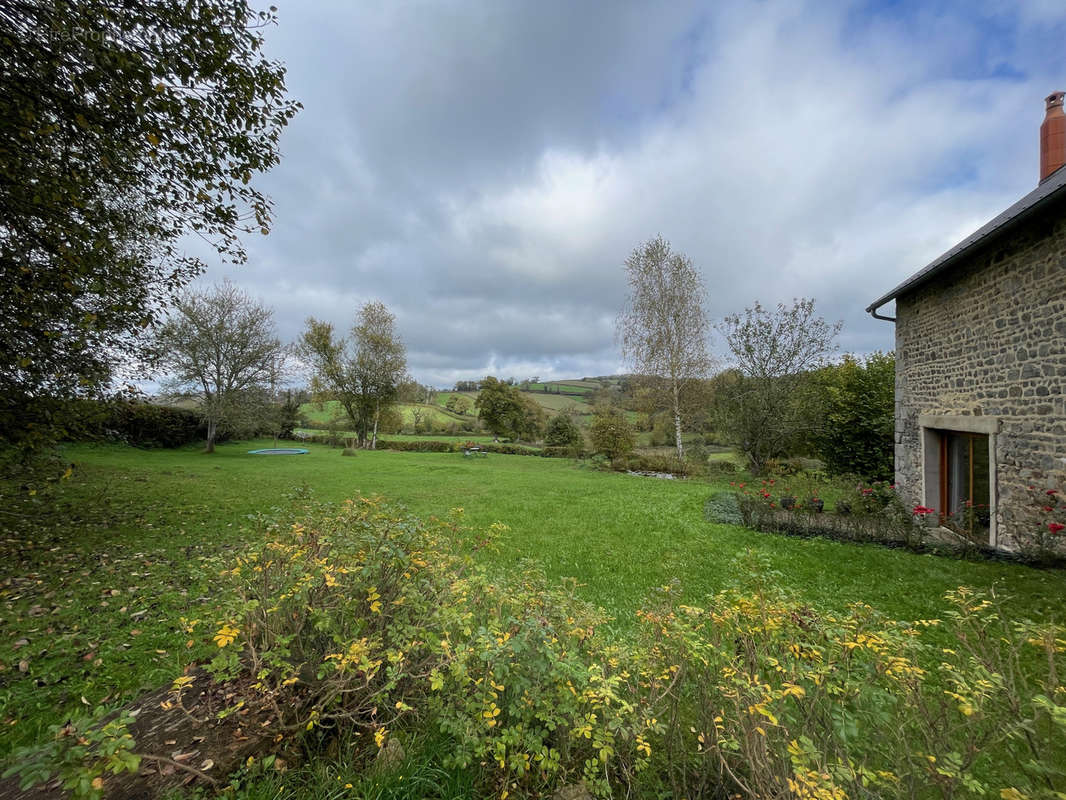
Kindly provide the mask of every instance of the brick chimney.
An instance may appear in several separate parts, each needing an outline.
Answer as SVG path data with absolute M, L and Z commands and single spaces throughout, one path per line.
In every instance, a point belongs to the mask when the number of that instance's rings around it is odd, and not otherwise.
M 1040 183 L 1044 182 L 1048 177 L 1066 163 L 1066 116 L 1063 109 L 1065 93 L 1061 91 L 1055 91 L 1046 98 L 1046 116 L 1040 128 Z

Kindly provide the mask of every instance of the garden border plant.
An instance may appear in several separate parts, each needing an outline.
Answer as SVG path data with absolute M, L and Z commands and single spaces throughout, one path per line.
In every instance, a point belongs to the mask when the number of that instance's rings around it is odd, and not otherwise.
M 767 478 L 757 483 L 734 481 L 730 483 L 734 503 L 729 505 L 715 499 L 721 492 L 712 495 L 705 505 L 705 515 L 714 521 L 736 524 L 763 532 L 803 537 L 819 537 L 848 542 L 866 542 L 955 557 L 1010 561 L 1037 567 L 1060 567 L 1066 565 L 1066 503 L 1062 503 L 1058 489 L 1040 490 L 1030 486 L 1033 537 L 1016 551 L 997 549 L 976 541 L 964 532 L 969 529 L 969 520 L 981 512 L 977 507 L 964 509 L 958 520 L 951 516 L 942 520 L 934 509 L 919 505 L 911 509 L 906 508 L 896 493 L 895 485 L 885 481 L 859 484 L 838 498 L 831 510 L 826 510 L 824 501 L 812 487 L 818 486 L 819 478 L 800 474 L 782 480 Z M 806 493 L 797 493 L 791 486 L 798 478 L 805 485 Z

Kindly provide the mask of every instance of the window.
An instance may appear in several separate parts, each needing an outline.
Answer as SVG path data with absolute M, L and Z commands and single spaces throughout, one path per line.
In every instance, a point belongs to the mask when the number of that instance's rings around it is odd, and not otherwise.
M 1000 429 L 1000 419 L 987 415 L 920 414 L 918 420 L 921 432 L 922 490 L 923 505 L 937 509 L 941 523 L 967 535 L 974 541 L 994 547 L 999 547 L 998 524 L 995 511 L 997 493 L 997 442 Z
M 968 535 L 975 541 L 987 541 L 989 536 L 991 483 L 989 459 L 989 438 L 987 434 L 944 430 L 937 432 L 939 440 L 939 509 L 942 523 Z

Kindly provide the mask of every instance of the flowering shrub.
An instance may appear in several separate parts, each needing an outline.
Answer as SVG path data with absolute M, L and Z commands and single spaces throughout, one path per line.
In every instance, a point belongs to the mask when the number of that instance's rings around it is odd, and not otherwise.
M 1058 671 L 1066 645 L 1063 628 L 1003 621 L 993 597 L 962 588 L 948 594 L 945 618 L 903 623 L 885 619 L 869 606 L 853 603 L 844 614 L 825 613 L 789 598 L 765 563 L 748 556 L 736 572 L 751 576 L 747 584 L 719 593 L 702 607 L 680 604 L 677 592 L 665 586 L 658 603 L 643 612 L 646 661 L 639 673 L 652 734 L 645 738 L 659 754 L 654 774 L 675 797 L 713 796 L 717 791 L 747 797 L 843 798 L 848 797 L 1057 797 L 1066 787 L 1066 691 Z M 991 785 L 979 776 L 1007 764 L 1012 785 Z
M 1037 562 L 1047 562 L 1062 559 L 1066 554 L 1066 538 L 1063 534 L 1066 529 L 1066 500 L 1058 489 L 1046 489 L 1034 486 L 1028 486 L 1029 503 L 1025 517 L 1029 534 L 1019 543 L 1024 553 Z

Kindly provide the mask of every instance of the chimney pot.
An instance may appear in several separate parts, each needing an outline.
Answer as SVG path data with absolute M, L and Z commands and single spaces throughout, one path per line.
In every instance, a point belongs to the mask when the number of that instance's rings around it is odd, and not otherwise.
M 1046 98 L 1046 116 L 1040 128 L 1040 184 L 1043 182 L 1066 163 L 1066 114 L 1064 114 L 1063 105 L 1066 93 L 1057 90 Z

